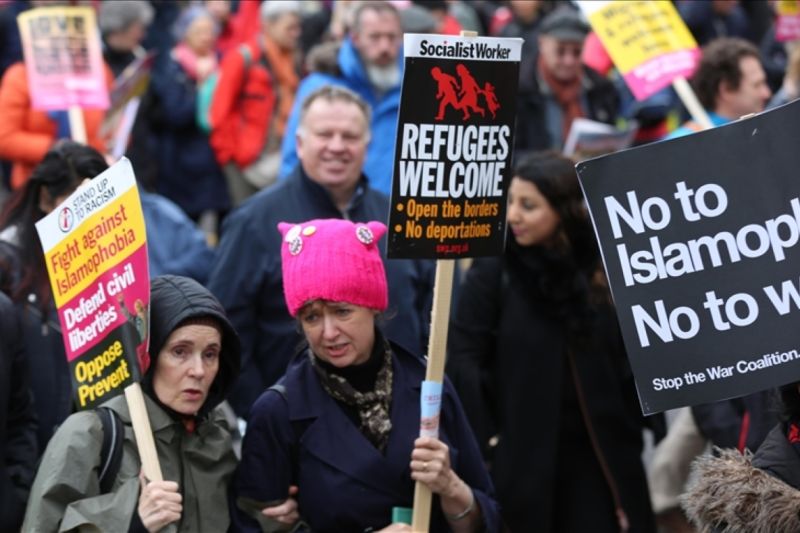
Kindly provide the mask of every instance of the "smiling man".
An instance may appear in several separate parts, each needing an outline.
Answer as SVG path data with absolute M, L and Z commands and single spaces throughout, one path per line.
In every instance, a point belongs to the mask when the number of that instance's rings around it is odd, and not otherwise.
M 295 143 L 300 164 L 287 179 L 256 194 L 225 220 L 209 286 L 225 307 L 243 341 L 243 372 L 230 401 L 240 416 L 246 416 L 253 401 L 282 375 L 301 338 L 297 324 L 290 316 L 283 297 L 280 252 L 281 238 L 276 226 L 280 222 L 292 223 L 324 218 L 344 218 L 355 221 L 387 220 L 390 199 L 371 187 L 362 171 L 370 136 L 370 108 L 358 95 L 343 87 L 326 85 L 309 94 L 302 103 Z M 420 354 L 427 346 L 427 327 L 433 277 L 433 263 L 429 261 L 393 260 L 385 262 L 389 286 L 389 314 L 384 329 L 387 337 Z M 313 238 L 313 233 L 301 238 Z M 382 254 L 386 244 L 381 243 Z

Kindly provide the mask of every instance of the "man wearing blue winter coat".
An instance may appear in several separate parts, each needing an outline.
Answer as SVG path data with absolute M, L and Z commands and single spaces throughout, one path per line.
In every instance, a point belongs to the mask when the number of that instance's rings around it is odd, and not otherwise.
M 283 179 L 293 172 L 298 165 L 298 158 L 295 146 L 295 136 L 299 121 L 301 104 L 309 94 L 323 85 L 345 86 L 361 96 L 372 108 L 371 130 L 372 138 L 368 148 L 364 171 L 370 182 L 371 187 L 386 194 L 391 194 L 392 167 L 403 70 L 401 21 L 396 9 L 390 2 L 364 2 L 356 9 L 350 34 L 342 43 L 335 60 L 335 65 L 320 66 L 300 83 L 295 104 L 287 123 L 282 143 L 282 161 L 279 177 Z

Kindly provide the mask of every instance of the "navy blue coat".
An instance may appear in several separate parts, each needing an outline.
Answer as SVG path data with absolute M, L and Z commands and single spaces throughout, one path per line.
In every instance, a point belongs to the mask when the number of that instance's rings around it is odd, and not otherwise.
M 296 321 L 288 314 L 283 294 L 280 247 L 281 239 L 277 227 L 278 222 L 298 223 L 313 219 L 346 217 L 355 222 L 388 221 L 389 198 L 370 188 L 364 177 L 344 215 L 336 206 L 326 189 L 312 181 L 298 168 L 289 178 L 254 195 L 225 219 L 215 262 L 209 278 L 208 287 L 220 300 L 242 339 L 243 366 L 239 380 L 229 400 L 239 416 L 245 416 L 258 396 L 281 377 L 301 340 Z M 384 262 L 388 280 L 389 304 L 383 329 L 387 337 L 417 353 L 423 353 L 426 348 L 435 265 L 432 261 L 390 260 Z M 386 237 L 382 237 L 380 249 L 385 259 Z
M 57 428 L 73 410 L 73 399 L 68 365 L 57 312 L 52 301 L 43 310 L 35 292 L 31 291 L 15 300 L 15 307 L 18 314 L 24 348 L 30 371 L 30 386 L 33 393 L 35 413 L 39 423 L 36 434 L 38 452 L 42 453 Z M 22 278 L 26 266 L 23 262 L 20 249 L 16 243 L 15 229 L 13 226 L 0 233 L 0 287 L 5 287 L 9 295 L 15 291 Z
M 414 482 L 411 478 L 410 465 L 413 444 L 419 433 L 420 413 L 420 385 L 425 375 L 424 362 L 393 345 L 393 382 L 390 415 L 392 427 L 384 456 L 367 440 L 340 406 L 323 389 L 305 351 L 294 359 L 284 378 L 285 398 L 274 391 L 264 392 L 253 406 L 234 485 L 234 497 L 269 502 L 287 498 L 289 484 L 298 485 L 297 499 L 300 515 L 315 533 L 377 530 L 390 524 L 393 506 L 413 508 Z M 494 499 L 494 492 L 474 436 L 452 385 L 446 379 L 440 421 L 440 439 L 449 446 L 452 469 L 472 488 L 483 515 L 486 531 L 494 532 L 500 529 L 499 509 Z M 443 532 L 449 529 L 436 496 L 432 505 L 431 531 Z M 235 520 L 242 531 L 259 531 L 254 522 L 236 507 Z
M 181 66 L 171 57 L 153 77 L 152 87 L 158 102 L 161 124 L 156 135 L 156 149 L 158 165 L 157 191 L 179 205 L 189 216 L 196 218 L 205 210 L 228 210 L 230 203 L 226 181 L 209 144 L 208 135 L 201 131 L 196 122 L 197 83 L 189 78 Z

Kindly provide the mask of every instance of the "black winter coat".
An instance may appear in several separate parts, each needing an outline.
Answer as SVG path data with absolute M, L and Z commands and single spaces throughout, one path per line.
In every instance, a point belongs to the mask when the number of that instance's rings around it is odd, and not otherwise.
M 52 301 L 43 310 L 36 294 L 32 291 L 26 295 L 20 295 L 14 302 L 18 313 L 26 357 L 30 368 L 35 370 L 30 377 L 30 385 L 34 398 L 34 407 L 38 421 L 37 438 L 37 448 L 41 454 L 54 432 L 73 410 L 73 403 L 69 369 L 63 343 L 58 316 Z M 10 295 L 17 289 L 25 269 L 20 254 L 20 250 L 16 244 L 14 228 L 10 227 L 0 233 L 0 286 Z
M 239 416 L 246 416 L 253 402 L 285 373 L 288 363 L 301 341 L 297 323 L 288 313 L 283 294 L 280 245 L 281 238 L 277 228 L 278 222 L 298 223 L 313 219 L 346 217 L 355 222 L 384 221 L 388 220 L 389 198 L 370 188 L 364 177 L 344 215 L 335 205 L 328 192 L 321 186 L 310 180 L 299 168 L 285 180 L 256 194 L 226 218 L 208 286 L 225 308 L 242 340 L 242 373 L 229 400 Z M 427 347 L 427 336 L 433 283 L 434 263 L 430 261 L 392 260 L 385 263 L 389 292 L 389 307 L 386 314 L 387 320 L 382 326 L 387 338 L 404 346 L 414 353 L 424 353 Z M 380 247 L 385 259 L 385 236 Z
M 556 148 L 560 150 L 559 142 L 552 140 L 547 127 L 547 102 L 544 94 L 551 91 L 545 82 L 541 80 L 538 74 L 537 63 L 538 56 L 532 56 L 520 65 L 520 84 L 518 94 L 515 142 L 515 158 L 519 159 L 522 154 L 529 152 Z M 614 85 L 595 71 L 588 67 L 584 67 L 581 96 L 584 103 L 586 118 L 613 125 L 619 116 L 620 100 Z
M 28 494 L 34 477 L 37 457 L 36 428 L 36 420 L 30 387 L 28 361 L 24 348 L 21 328 L 13 304 L 4 294 L 0 293 L 0 531 L 17 531 L 21 525 Z
M 450 328 L 448 372 L 457 389 L 482 447 L 495 434 L 500 440 L 491 453 L 492 473 L 505 524 L 514 532 L 585 531 L 620 531 L 614 507 L 622 507 L 633 531 L 655 531 L 643 466 L 640 462 L 642 421 L 614 312 L 609 304 L 586 312 L 580 331 L 572 333 L 567 323 L 576 319 L 575 313 L 560 318 L 551 303 L 536 299 L 532 286 L 542 282 L 539 273 L 507 266 L 508 251 L 505 257 L 477 259 L 466 275 L 459 306 Z

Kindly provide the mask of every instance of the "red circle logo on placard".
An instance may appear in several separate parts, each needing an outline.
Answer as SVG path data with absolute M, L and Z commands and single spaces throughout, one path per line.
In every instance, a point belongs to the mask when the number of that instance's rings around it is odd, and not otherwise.
M 71 230 L 74 222 L 74 216 L 71 209 L 69 207 L 65 207 L 59 212 L 58 219 L 58 225 L 60 230 L 64 233 L 66 233 Z

